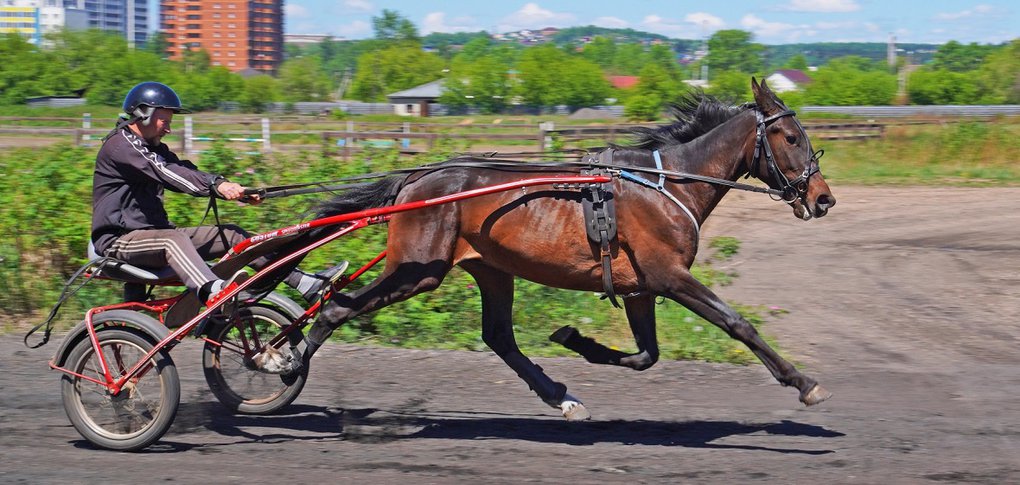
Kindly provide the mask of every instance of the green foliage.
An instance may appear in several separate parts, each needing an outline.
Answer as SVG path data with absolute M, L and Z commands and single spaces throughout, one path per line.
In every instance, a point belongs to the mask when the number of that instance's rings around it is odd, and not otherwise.
M 998 103 L 1020 104 L 1020 39 L 1015 39 L 1007 45 L 988 54 L 984 62 L 976 73 L 980 83 L 982 96 L 980 102 L 989 104 Z
M 418 44 L 411 42 L 392 45 L 381 50 L 365 53 L 358 58 L 357 71 L 353 79 L 350 93 L 353 98 L 364 101 L 385 101 L 388 94 L 439 79 L 445 66 L 445 61 L 435 54 L 424 52 Z
M 813 74 L 813 82 L 805 88 L 805 101 L 810 104 L 837 106 L 864 105 L 890 105 L 896 96 L 897 80 L 895 75 L 887 72 L 879 63 L 860 57 L 849 56 L 833 60 Z
M 397 11 L 384 9 L 381 17 L 372 17 L 372 23 L 376 39 L 382 40 L 403 42 L 408 41 L 414 43 L 420 43 L 420 37 L 417 29 L 412 22 L 400 15 Z
M 275 80 L 266 75 L 259 75 L 248 78 L 244 80 L 244 86 L 239 99 L 240 105 L 243 110 L 249 112 L 262 112 L 268 104 L 280 98 L 276 91 L 277 86 Z
M 668 104 L 677 99 L 688 88 L 675 76 L 671 76 L 669 72 L 658 63 L 650 63 L 640 72 L 640 80 L 630 96 L 624 103 L 626 116 L 632 120 L 653 120 L 658 118 Z
M 750 84 L 750 78 L 746 73 L 735 71 L 716 71 L 713 75 L 709 86 L 706 90 L 706 92 L 718 98 L 735 104 L 745 102 L 753 101 L 753 95 Z
M 444 91 L 440 97 L 440 102 L 452 107 L 477 106 L 485 113 L 496 113 L 510 102 L 512 83 L 511 73 L 506 67 L 517 53 L 504 46 L 495 46 L 486 39 L 478 38 L 473 40 L 459 53 L 452 59 L 450 71 L 444 83 Z
M 309 101 L 327 101 L 329 97 L 330 87 L 329 79 L 321 70 L 322 61 L 313 57 L 302 57 L 285 61 L 281 66 L 278 75 L 279 87 L 282 94 L 282 100 L 290 102 Z
M 712 71 L 736 71 L 749 74 L 762 71 L 764 67 L 762 60 L 762 54 L 765 49 L 763 45 L 751 42 L 752 33 L 746 31 L 732 30 L 720 30 L 714 33 L 708 40 L 709 53 L 706 57 L 709 66 Z
M 517 67 L 520 81 L 515 87 L 514 93 L 526 104 L 541 106 L 567 105 L 575 107 L 590 106 L 602 104 L 611 91 L 609 84 L 596 64 L 571 54 L 550 44 L 525 49 L 522 53 Z
M 992 51 L 995 47 L 975 43 L 971 43 L 967 45 L 962 44 L 954 40 L 952 40 L 938 47 L 930 67 L 935 70 L 956 72 L 960 73 L 975 70 L 980 66 L 986 55 Z
M 922 69 L 911 74 L 907 83 L 907 93 L 912 104 L 930 105 L 973 104 L 979 97 L 979 87 L 977 81 L 972 75 L 946 70 L 926 70 Z

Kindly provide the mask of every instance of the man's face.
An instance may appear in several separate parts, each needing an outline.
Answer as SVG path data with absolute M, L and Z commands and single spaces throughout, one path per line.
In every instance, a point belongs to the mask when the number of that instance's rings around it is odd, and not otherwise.
M 139 135 L 151 145 L 158 145 L 164 136 L 171 133 L 171 126 L 173 115 L 173 111 L 165 108 L 157 108 L 150 118 L 150 122 L 147 126 L 137 122 L 134 126 L 138 128 Z

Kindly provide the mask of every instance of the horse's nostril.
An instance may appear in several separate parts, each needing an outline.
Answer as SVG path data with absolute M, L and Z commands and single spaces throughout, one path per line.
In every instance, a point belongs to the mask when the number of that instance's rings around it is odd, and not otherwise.
M 818 196 L 816 200 L 816 205 L 820 208 L 827 209 L 835 205 L 836 201 L 834 197 L 828 194 L 823 194 Z

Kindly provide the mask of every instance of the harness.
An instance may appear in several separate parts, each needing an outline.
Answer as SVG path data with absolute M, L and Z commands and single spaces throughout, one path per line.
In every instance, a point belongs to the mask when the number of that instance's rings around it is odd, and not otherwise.
M 757 172 L 761 157 L 764 155 L 768 174 L 779 188 L 780 198 L 787 202 L 792 202 L 796 199 L 806 197 L 807 182 L 810 177 L 820 171 L 819 160 L 824 154 L 824 149 L 813 152 L 804 170 L 797 178 L 790 180 L 780 170 L 774 158 L 773 153 L 765 132 L 768 125 L 777 120 L 786 116 L 795 116 L 795 111 L 787 110 L 765 118 L 762 113 L 756 110 L 755 114 L 757 118 L 755 150 L 745 179 Z

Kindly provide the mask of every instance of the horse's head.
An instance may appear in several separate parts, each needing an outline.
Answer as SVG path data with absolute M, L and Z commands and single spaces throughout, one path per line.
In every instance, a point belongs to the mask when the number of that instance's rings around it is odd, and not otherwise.
M 760 85 L 752 76 L 751 85 L 757 107 L 758 122 L 756 133 L 755 149 L 750 162 L 749 174 L 758 178 L 774 189 L 782 191 L 782 199 L 793 207 L 795 216 L 804 220 L 824 216 L 836 201 L 820 171 L 818 161 L 823 152 L 815 152 L 805 131 L 792 110 L 788 109 L 763 80 Z

